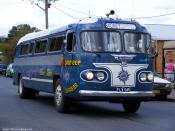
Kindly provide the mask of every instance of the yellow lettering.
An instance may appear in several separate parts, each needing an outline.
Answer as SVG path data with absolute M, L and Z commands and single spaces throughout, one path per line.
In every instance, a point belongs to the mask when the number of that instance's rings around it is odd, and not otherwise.
M 78 64 L 76 65 L 80 65 L 81 61 L 78 60 L 77 62 Z
M 77 89 L 78 88 L 78 84 L 76 83 L 74 83 L 74 84 L 66 89 L 66 93 L 71 93 Z
M 50 77 L 52 76 L 52 72 L 47 71 L 46 74 L 49 78 Z
M 81 61 L 79 60 L 65 60 L 65 66 L 76 66 L 80 65 Z

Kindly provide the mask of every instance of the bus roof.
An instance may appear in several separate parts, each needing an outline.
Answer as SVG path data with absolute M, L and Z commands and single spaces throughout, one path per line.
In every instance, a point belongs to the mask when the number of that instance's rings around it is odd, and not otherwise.
M 50 35 L 51 34 L 53 34 L 67 30 L 69 27 L 67 26 L 62 26 L 64 27 L 59 28 L 61 27 L 52 29 L 47 29 L 43 31 L 35 32 L 27 34 L 20 39 L 17 44 L 18 45 L 23 42 L 34 39 L 39 38 Z
M 53 29 L 47 29 L 43 31 L 35 32 L 27 34 L 20 39 L 17 44 L 18 45 L 23 42 L 34 39 L 39 38 L 53 34 L 64 31 L 68 30 L 70 28 L 69 26 L 77 24 L 88 24 L 97 22 L 99 20 L 96 18 L 87 18 L 82 20 L 78 22 L 77 22 L 74 24 L 69 24 L 65 26 L 61 27 L 51 28 Z
M 57 33 L 66 31 L 71 28 L 83 30 L 83 29 L 87 30 L 88 29 L 100 29 L 104 28 L 113 29 L 119 26 L 116 24 L 126 24 L 128 29 L 128 25 L 134 25 L 136 29 L 136 26 L 139 27 L 139 31 L 146 31 L 146 28 L 143 26 L 134 21 L 122 20 L 118 19 L 116 20 L 109 18 L 90 18 L 88 17 L 83 19 L 78 22 L 71 24 L 69 24 L 60 28 L 61 27 L 57 28 L 59 27 L 53 29 L 49 29 L 42 31 L 26 34 L 25 36 L 21 38 L 17 44 L 18 45 L 23 42 L 30 40 L 32 40 L 46 36 L 48 36 L 52 34 L 56 34 Z M 104 23 L 108 23 L 107 24 L 104 26 Z M 121 27 L 124 27 L 120 25 L 118 25 Z M 79 25 L 79 28 L 76 26 Z M 100 23 L 100 27 L 99 25 Z M 107 25 L 108 24 L 108 27 Z

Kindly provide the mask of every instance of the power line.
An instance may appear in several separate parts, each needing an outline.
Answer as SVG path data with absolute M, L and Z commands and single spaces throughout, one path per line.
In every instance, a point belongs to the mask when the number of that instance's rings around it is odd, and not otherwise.
M 173 13 L 169 13 L 160 15 L 150 16 L 143 17 L 133 18 L 136 19 L 149 19 L 157 17 L 169 16 L 170 15 L 175 15 L 175 12 L 171 12 Z
M 18 4 L 22 4 L 24 2 L 13 2 L 9 3 L 0 3 L 0 7 L 2 5 L 13 5 Z
M 55 6 L 52 4 L 50 5 L 52 6 L 57 10 L 66 15 L 74 19 L 79 20 L 78 18 L 71 15 L 65 12 L 60 9 L 59 9 Z
M 87 13 L 74 9 L 71 8 L 59 3 L 58 5 L 57 3 L 57 5 L 70 10 L 81 14 L 88 15 L 89 17 L 89 15 L 97 17 L 99 16 L 88 14 L 90 13 Z

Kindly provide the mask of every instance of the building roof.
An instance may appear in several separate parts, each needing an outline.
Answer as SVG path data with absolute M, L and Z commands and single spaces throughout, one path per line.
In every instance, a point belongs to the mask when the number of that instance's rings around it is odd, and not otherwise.
M 175 40 L 175 25 L 170 25 L 156 24 L 147 24 L 145 25 L 149 33 L 150 32 L 151 34 L 153 39 L 156 40 Z

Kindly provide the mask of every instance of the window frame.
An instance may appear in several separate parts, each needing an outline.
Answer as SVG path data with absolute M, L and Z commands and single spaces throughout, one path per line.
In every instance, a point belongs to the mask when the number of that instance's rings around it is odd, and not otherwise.
M 81 31 L 79 35 L 80 39 L 80 45 L 81 49 L 85 52 L 94 53 L 121 53 L 123 50 L 122 40 L 123 36 L 122 38 L 122 33 L 118 30 L 84 30 L 82 31 Z M 118 33 L 120 37 L 120 43 L 121 41 L 120 45 L 121 43 L 120 48 L 121 46 L 120 51 L 116 52 L 112 51 L 102 51 L 98 52 L 94 51 L 88 51 L 83 48 L 81 34 L 84 32 L 114 32 Z
M 29 48 L 30 44 L 28 42 L 25 42 L 21 43 L 20 47 L 19 51 L 20 49 L 19 53 L 19 56 L 27 56 L 29 52 Z M 25 46 L 29 46 L 27 48 L 27 53 L 25 54 L 21 54 L 22 50 L 23 49 L 21 48 Z
M 34 48 L 33 51 L 35 55 L 46 54 L 47 47 L 48 43 L 48 38 L 44 38 L 46 39 L 42 39 L 36 40 L 33 48 Z M 46 41 L 45 48 L 43 52 L 36 52 L 36 50 L 37 42 L 41 42 L 42 41 Z
M 128 52 L 126 49 L 125 36 L 126 32 L 127 33 L 139 34 L 148 35 L 150 38 L 151 41 L 151 35 L 149 33 L 145 32 L 137 32 L 131 31 L 127 31 L 123 33 L 123 39 L 124 51 L 129 54 L 148 54 L 147 49 L 148 51 L 147 45 L 146 43 L 145 45 L 144 49 L 145 47 L 144 52 Z M 150 46 L 151 45 L 148 46 L 149 48 Z
M 29 56 L 33 55 L 35 46 L 35 41 L 29 41 L 29 45 L 30 45 L 28 50 L 28 54 Z M 31 47 L 30 49 L 31 46 L 32 44 L 32 52 L 30 52 L 30 51 Z
M 48 40 L 48 41 L 47 53 L 60 53 L 62 49 L 63 44 L 64 44 L 64 40 L 66 39 L 66 36 L 62 35 L 58 35 L 58 36 L 49 37 Z M 51 39 L 53 39 L 54 38 L 63 38 L 63 43 L 62 42 L 60 50 L 54 51 L 50 51 Z
M 77 44 L 77 38 L 78 37 L 75 32 L 69 32 L 66 37 L 66 44 L 65 44 L 65 49 L 67 52 L 69 52 L 69 53 L 74 53 L 78 51 L 74 49 L 76 47 L 76 44 Z M 69 46 L 68 44 L 70 43 L 68 43 L 69 41 L 68 39 L 70 35 L 72 35 L 72 42 L 75 42 L 73 47 L 73 43 L 71 43 L 71 48 L 73 49 L 71 51 L 68 51 L 68 46 Z M 74 38 L 76 38 L 74 39 Z M 74 41 L 75 40 L 75 41 Z

